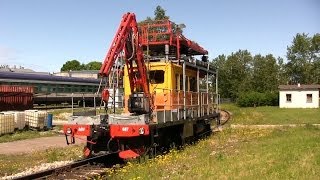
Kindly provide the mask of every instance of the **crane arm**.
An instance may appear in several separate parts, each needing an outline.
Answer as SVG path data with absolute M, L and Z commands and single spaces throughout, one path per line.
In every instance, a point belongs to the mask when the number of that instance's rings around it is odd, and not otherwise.
M 124 51 L 124 58 L 127 68 L 130 84 L 131 94 L 142 91 L 147 98 L 151 99 L 149 90 L 149 86 L 147 80 L 147 72 L 143 57 L 143 52 L 142 48 L 141 39 L 139 36 L 138 27 L 135 14 L 133 13 L 127 13 L 123 15 L 121 22 L 110 47 L 103 64 L 99 72 L 100 76 L 107 77 L 110 73 L 112 68 L 120 54 Z M 108 93 L 103 92 L 102 95 Z
M 143 92 L 149 95 L 149 86 L 148 88 L 146 69 L 143 58 L 143 52 L 140 41 L 139 37 L 138 28 L 135 15 L 134 13 L 127 13 L 123 15 L 122 20 L 115 36 L 101 68 L 99 74 L 105 77 L 109 75 L 110 71 L 116 60 L 119 57 L 120 53 L 124 51 L 125 55 L 125 62 L 128 67 L 128 71 L 130 83 L 130 87 L 132 92 L 138 87 L 142 88 Z M 134 61 L 137 67 L 133 67 L 133 63 Z M 138 76 L 133 73 L 137 71 L 138 72 Z

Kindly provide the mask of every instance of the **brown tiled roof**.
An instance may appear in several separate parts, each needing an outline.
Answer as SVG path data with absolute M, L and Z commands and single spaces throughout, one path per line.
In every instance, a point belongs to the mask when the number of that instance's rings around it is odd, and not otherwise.
M 311 85 L 300 84 L 300 86 L 298 85 L 280 85 L 277 87 L 281 90 L 315 90 L 320 89 L 320 84 L 309 84 Z

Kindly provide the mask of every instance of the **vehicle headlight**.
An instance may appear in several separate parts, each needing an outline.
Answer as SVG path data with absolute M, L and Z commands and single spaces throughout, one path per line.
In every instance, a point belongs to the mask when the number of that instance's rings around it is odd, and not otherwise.
M 142 127 L 140 128 L 139 129 L 139 134 L 142 135 L 145 133 L 145 129 Z
M 66 133 L 67 134 L 71 134 L 72 133 L 72 129 L 71 128 L 67 128 Z

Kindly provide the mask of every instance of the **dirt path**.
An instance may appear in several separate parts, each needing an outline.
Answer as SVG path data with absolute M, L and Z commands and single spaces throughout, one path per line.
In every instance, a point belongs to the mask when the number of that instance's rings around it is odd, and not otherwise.
M 39 151 L 44 150 L 49 148 L 64 147 L 68 146 L 66 143 L 64 135 L 57 135 L 59 136 L 45 137 L 17 141 L 2 143 L 0 143 L 0 154 L 10 155 L 14 154 L 18 154 L 29 153 L 33 151 Z M 76 139 L 76 144 L 80 144 L 85 142 L 83 141 L 79 141 L 81 140 Z

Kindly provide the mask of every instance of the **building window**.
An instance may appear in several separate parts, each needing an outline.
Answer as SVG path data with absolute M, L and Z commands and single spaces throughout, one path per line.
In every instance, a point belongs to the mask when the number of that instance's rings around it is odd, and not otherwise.
M 290 94 L 286 94 L 286 102 L 292 102 L 292 95 Z
M 86 92 L 86 86 L 81 86 L 80 89 L 81 87 L 80 92 Z
M 45 86 L 41 86 L 40 90 L 42 93 L 46 93 L 48 91 L 48 87 L 44 85 Z
M 307 103 L 312 103 L 312 94 L 307 94 L 306 97 L 307 102 L 306 100 Z

